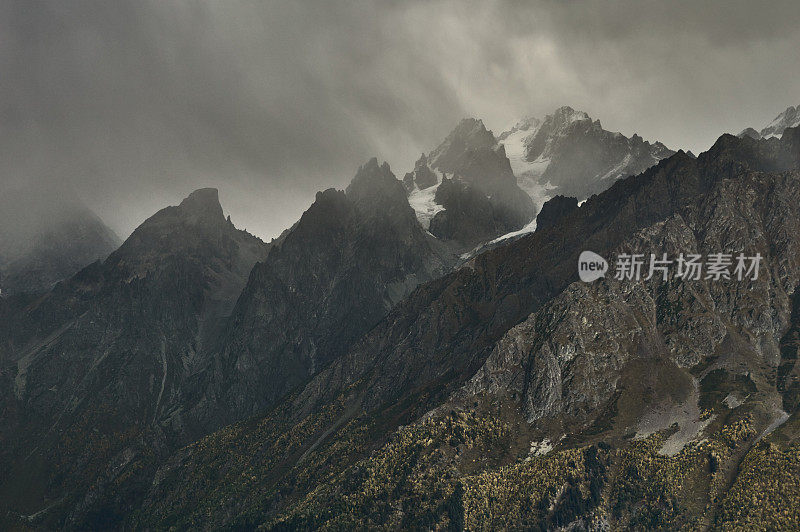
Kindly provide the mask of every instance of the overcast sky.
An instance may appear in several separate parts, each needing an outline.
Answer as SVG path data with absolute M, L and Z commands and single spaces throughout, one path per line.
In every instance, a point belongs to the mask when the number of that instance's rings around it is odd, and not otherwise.
M 699 152 L 709 147 L 721 132 L 737 132 L 747 126 L 763 127 L 788 106 L 800 103 L 800 2 L 718 1 L 476 1 L 309 2 L 155 1 L 40 2 L 0 0 L 0 189 L 22 185 L 74 190 L 123 237 L 160 206 L 174 204 L 198 186 L 218 186 L 225 211 L 241 226 L 268 240 L 295 221 L 321 188 L 346 186 L 358 166 L 372 156 L 387 161 L 401 178 L 422 151 L 429 151 L 465 116 L 478 116 L 497 134 L 524 115 L 542 116 L 565 104 L 585 111 L 611 129 Z

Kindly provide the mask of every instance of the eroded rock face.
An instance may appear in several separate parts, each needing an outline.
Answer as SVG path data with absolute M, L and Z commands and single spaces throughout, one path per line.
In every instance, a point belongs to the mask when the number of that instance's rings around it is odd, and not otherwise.
M 492 148 L 496 145 L 496 141 L 491 131 L 487 130 L 481 120 L 472 118 L 464 118 L 438 147 L 431 152 L 428 158 L 430 166 L 444 172 L 451 173 L 457 172 L 462 163 L 464 155 L 474 150 Z
M 381 446 L 396 427 L 452 410 L 486 408 L 524 413 L 518 440 L 535 430 L 554 436 L 582 430 L 602 417 L 611 423 L 599 431 L 647 431 L 663 425 L 663 419 L 643 423 L 663 405 L 698 406 L 697 396 L 718 402 L 708 379 L 716 370 L 746 383 L 758 428 L 780 396 L 768 376 L 782 364 L 783 335 L 791 319 L 790 297 L 798 283 L 798 171 L 800 130 L 788 130 L 783 139 L 757 140 L 724 136 L 697 160 L 681 152 L 634 178 L 624 179 L 528 236 L 475 257 L 457 271 L 418 285 L 420 278 L 446 262 L 417 223 L 400 182 L 373 159 L 362 168 L 346 192 L 326 191 L 254 269 L 230 319 L 217 320 L 234 283 L 247 238 L 219 216 L 208 191 L 152 217 L 108 261 L 91 266 L 39 300 L 0 301 L 0 315 L 21 315 L 0 330 L 3 470 L 6 478 L 31 478 L 38 465 L 57 462 L 55 481 L 34 489 L 9 482 L 0 498 L 27 513 L 40 510 L 43 502 L 65 496 L 49 524 L 101 528 L 205 523 L 213 513 L 213 526 L 252 526 L 269 522 L 324 482 Z M 747 291 L 732 283 L 649 282 L 576 284 L 576 257 L 587 248 L 610 258 L 615 251 L 761 251 L 769 270 Z M 179 437 L 274 405 L 267 417 L 243 422 L 173 453 Z M 445 441 L 456 441 L 437 462 L 472 459 L 456 431 L 473 431 L 463 423 L 449 423 Z M 507 442 L 495 434 L 481 459 L 495 467 L 508 455 L 492 455 Z M 427 449 L 428 439 L 410 444 L 411 449 Z M 395 464 L 401 486 L 406 462 Z M 31 454 L 26 441 L 45 442 Z M 353 478 L 370 477 L 355 467 Z M 222 334 L 208 333 L 221 321 Z M 457 496 L 441 508 L 460 504 Z M 333 486 L 345 494 L 351 485 Z M 387 497 L 404 496 L 400 488 Z
M 537 228 L 543 229 L 555 226 L 563 219 L 571 213 L 578 209 L 578 202 L 576 198 L 557 195 L 545 203 L 542 207 L 536 218 L 537 224 Z
M 403 183 L 406 188 L 410 193 L 415 187 L 420 190 L 423 190 L 437 184 L 438 180 L 436 174 L 432 171 L 428 165 L 426 156 L 423 153 L 417 161 L 416 161 L 414 170 L 408 173 L 404 176 Z
M 442 239 L 459 241 L 469 247 L 488 240 L 509 230 L 502 217 L 498 216 L 490 200 L 478 190 L 460 180 L 445 178 L 436 190 L 435 202 L 443 206 L 444 210 L 436 214 L 430 222 L 429 232 Z
M 797 223 L 794 210 L 782 204 L 785 198 L 796 198 L 796 173 L 780 174 L 798 166 L 797 144 L 792 138 L 762 142 L 728 136 L 721 137 L 712 149 L 695 160 L 681 152 L 640 176 L 621 181 L 601 195 L 586 202 L 577 213 L 560 224 L 475 258 L 458 272 L 423 287 L 402 304 L 351 352 L 321 376 L 318 383 L 307 388 L 314 395 L 342 384 L 336 374 L 345 366 L 352 376 L 362 356 L 374 361 L 375 353 L 384 350 L 382 367 L 392 368 L 391 377 L 374 372 L 375 399 L 394 397 L 409 386 L 396 387 L 398 373 L 418 387 L 432 377 L 460 367 L 465 370 L 477 359 L 488 356 L 489 346 L 510 328 L 575 281 L 577 257 L 584 248 L 608 255 L 641 232 L 668 222 L 676 230 L 666 237 L 682 244 L 671 246 L 673 250 L 690 249 L 694 238 L 703 237 L 694 245 L 727 250 L 736 245 L 765 251 L 777 241 L 787 253 L 770 262 L 778 270 L 772 283 L 784 294 L 793 291 L 797 259 L 793 230 Z M 712 336 L 718 333 L 718 319 L 700 313 L 686 325 L 662 334 Z M 674 347 L 675 362 L 682 367 L 691 366 L 708 353 L 701 348 Z M 719 284 L 709 288 L 719 294 L 716 304 L 721 316 L 728 312 L 732 303 L 726 299 L 731 287 Z M 768 306 L 788 304 L 771 296 L 760 303 L 761 320 Z M 762 235 L 764 223 L 775 227 L 774 242 Z M 782 192 L 766 195 L 760 192 L 780 182 Z M 699 294 L 687 293 L 683 298 L 702 298 Z M 761 182 L 759 172 L 771 172 Z M 414 317 L 402 315 L 413 309 Z M 772 323 L 772 331 L 781 328 Z
M 690 208 L 642 230 L 620 245 L 614 252 L 666 255 L 726 253 L 762 254 L 765 262 L 756 281 L 655 279 L 639 282 L 604 279 L 591 284 L 576 282 L 546 306 L 509 331 L 467 387 L 468 394 L 493 393 L 516 394 L 531 423 L 552 419 L 562 434 L 593 423 L 611 402 L 620 400 L 629 407 L 620 414 L 620 434 L 638 431 L 645 412 L 659 408 L 673 412 L 648 430 L 664 429 L 680 419 L 678 406 L 690 394 L 694 403 L 698 401 L 692 382 L 700 382 L 713 371 L 720 370 L 752 380 L 759 390 L 764 419 L 769 419 L 780 402 L 771 374 L 780 362 L 779 345 L 791 320 L 791 298 L 800 278 L 800 210 L 794 204 L 800 197 L 800 172 L 784 174 L 749 173 L 737 179 L 722 180 Z M 703 364 L 702 371 L 689 372 Z

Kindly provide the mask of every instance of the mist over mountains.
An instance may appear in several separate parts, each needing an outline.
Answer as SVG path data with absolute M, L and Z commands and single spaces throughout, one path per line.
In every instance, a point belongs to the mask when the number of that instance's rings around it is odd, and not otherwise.
M 401 178 L 420 154 L 436 147 L 463 117 L 476 117 L 498 136 L 526 115 L 543 118 L 565 104 L 600 120 L 605 129 L 697 153 L 707 150 L 722 132 L 737 133 L 749 125 L 760 129 L 790 104 L 797 105 L 800 31 L 796 23 L 800 8 L 794 0 L 776 0 L 763 10 L 744 0 L 710 2 L 622 0 L 609 5 L 586 2 L 445 0 L 382 3 L 368 6 L 337 2 L 322 6 L 296 2 L 258 3 L 240 1 L 169 4 L 153 0 L 121 0 L 113 5 L 95 0 L 69 5 L 56 1 L 7 0 L 0 8 L 0 61 L 6 74 L 1 88 L 0 195 L 10 186 L 32 185 L 39 192 L 66 184 L 123 239 L 149 215 L 201 187 L 216 187 L 238 225 L 268 241 L 298 220 L 320 189 L 346 187 L 357 167 L 375 155 Z
M 103 259 L 120 245 L 119 238 L 99 217 L 77 198 L 53 192 L 42 192 L 30 189 L 18 189 L 5 192 L 0 198 L 0 288 L 5 294 L 45 291 L 57 282 L 72 275 L 93 261 Z
M 724 135 L 700 156 L 605 130 L 585 113 L 563 106 L 542 120 L 526 119 L 497 137 L 477 118 L 464 119 L 401 178 L 375 157 L 359 167 L 346 190 L 321 190 L 297 222 L 269 243 L 239 228 L 224 214 L 217 188 L 202 188 L 147 218 L 121 245 L 92 211 L 68 201 L 59 209 L 12 201 L 3 235 L 4 264 L 54 264 L 62 269 L 28 267 L 29 278 L 0 296 L 0 470 L 7 481 L 0 490 L 1 525 L 49 529 L 122 528 L 401 528 L 716 527 L 795 522 L 797 446 L 800 378 L 796 349 L 800 175 L 800 128 L 785 127 L 778 136 Z M 637 250 L 655 254 L 759 252 L 766 260 L 757 282 L 663 280 L 579 282 L 576 259 L 585 248 L 604 255 Z M 764 476 L 789 475 L 777 492 Z

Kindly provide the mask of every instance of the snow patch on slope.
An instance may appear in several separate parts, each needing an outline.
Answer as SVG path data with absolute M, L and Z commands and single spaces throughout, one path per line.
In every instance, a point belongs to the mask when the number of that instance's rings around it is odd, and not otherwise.
M 443 206 L 435 202 L 435 195 L 439 185 L 441 182 L 441 178 L 438 178 L 437 184 L 421 190 L 415 185 L 414 189 L 409 193 L 408 200 L 410 205 L 414 210 L 417 218 L 424 229 L 428 230 L 432 219 L 437 213 L 444 210 Z
M 538 131 L 540 124 L 536 120 L 530 127 L 523 129 L 522 123 L 504 135 L 501 142 L 504 146 L 506 154 L 510 162 L 514 174 L 517 178 L 518 184 L 534 201 L 539 209 L 552 195 L 549 191 L 555 188 L 548 184 L 541 184 L 540 180 L 550 163 L 550 159 L 541 157 L 533 161 L 526 160 L 527 140 Z

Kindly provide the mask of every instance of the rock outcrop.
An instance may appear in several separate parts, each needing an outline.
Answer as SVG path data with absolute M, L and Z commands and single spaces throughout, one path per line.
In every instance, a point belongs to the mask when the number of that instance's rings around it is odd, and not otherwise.
M 113 527 L 141 486 L 135 484 L 122 491 L 114 491 L 120 468 L 137 466 L 144 475 L 157 461 L 159 456 L 197 436 L 184 415 L 184 400 L 193 388 L 194 375 L 203 368 L 253 265 L 266 256 L 267 246 L 256 237 L 237 229 L 224 217 L 215 189 L 203 189 L 193 193 L 178 206 L 164 208 L 139 226 L 125 242 L 103 262 L 94 262 L 41 297 L 9 299 L 8 319 L 0 323 L 0 356 L 4 402 L 0 433 L 3 477 L 29 479 L 19 484 L 4 483 L 0 499 L 20 513 L 36 513 L 48 500 L 60 502 L 41 517 L 47 526 L 66 525 L 70 519 L 91 519 L 98 527 Z M 99 511 L 94 502 L 102 495 L 106 505 Z

